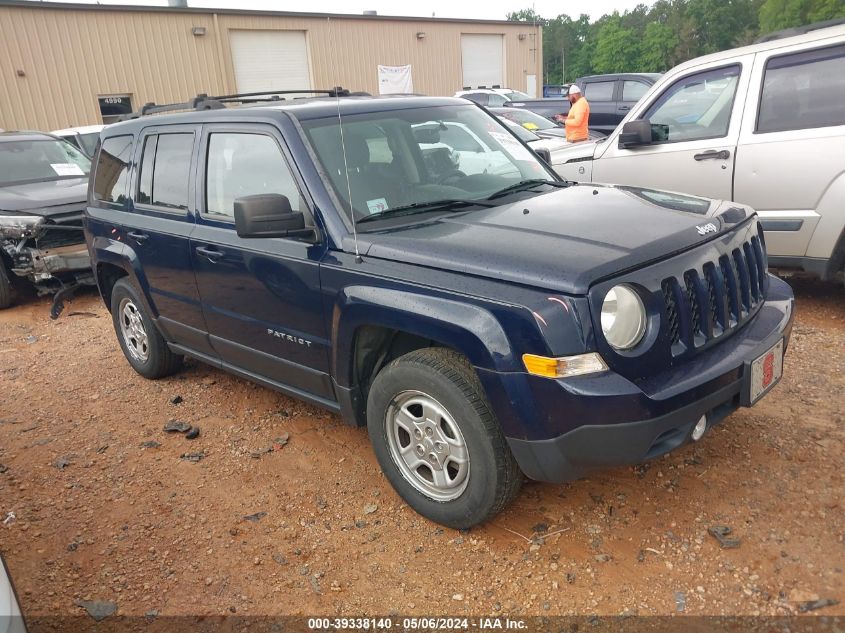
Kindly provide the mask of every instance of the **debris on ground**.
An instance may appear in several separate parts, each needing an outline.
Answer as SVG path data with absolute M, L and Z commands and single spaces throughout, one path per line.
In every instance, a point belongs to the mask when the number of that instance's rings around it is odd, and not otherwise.
M 163 428 L 164 431 L 170 433 L 187 433 L 192 427 L 191 425 L 185 422 L 179 421 L 172 419 L 165 424 Z
M 254 514 L 248 515 L 243 517 L 244 520 L 252 522 L 256 522 L 260 521 L 263 517 L 267 516 L 267 512 L 261 511 Z
M 9 469 L 9 467 L 2 463 L 0 463 L 0 474 L 2 474 L 8 471 Z
M 285 446 L 288 442 L 290 437 L 290 433 L 285 432 L 274 440 L 273 447 L 274 450 L 279 450 Z
M 708 528 L 708 533 L 712 535 L 719 543 L 723 549 L 729 549 L 738 548 L 741 543 L 741 539 L 737 538 L 728 538 L 732 531 L 731 527 L 718 525 L 716 526 L 712 526 Z
M 183 453 L 180 457 L 181 460 L 187 461 L 195 463 L 201 461 L 205 456 L 205 452 L 197 452 L 195 453 Z
M 65 457 L 59 457 L 53 464 L 56 469 L 62 470 L 68 466 L 72 463 L 69 458 Z
M 186 439 L 191 440 L 196 439 L 200 434 L 200 428 L 196 426 L 192 426 L 185 436 Z
M 685 593 L 680 591 L 675 591 L 675 606 L 677 612 L 684 612 L 686 607 L 686 597 Z
M 798 605 L 798 612 L 804 613 L 830 606 L 834 606 L 839 604 L 839 600 L 832 599 L 826 598 L 828 599 L 822 599 L 804 602 Z
M 254 459 L 260 459 L 264 454 L 273 453 L 273 447 L 264 447 L 266 448 L 256 450 L 251 452 L 251 457 Z
M 159 448 L 162 444 L 158 442 L 153 440 L 149 440 L 142 443 L 141 446 L 143 448 Z
M 177 405 L 183 402 L 183 399 L 181 395 L 176 395 L 170 399 L 170 403 L 174 405 Z
M 88 601 L 78 600 L 74 603 L 79 607 L 85 609 L 90 616 L 96 621 L 100 621 L 114 614 L 117 610 L 117 603 L 106 601 Z
M 16 516 L 14 512 L 10 511 L 7 515 L 3 521 L 3 525 L 6 526 L 13 525 L 16 520 Z
M 370 504 L 368 504 L 364 506 L 363 511 L 364 514 L 371 514 L 375 513 L 378 509 L 378 505 L 374 503 Z

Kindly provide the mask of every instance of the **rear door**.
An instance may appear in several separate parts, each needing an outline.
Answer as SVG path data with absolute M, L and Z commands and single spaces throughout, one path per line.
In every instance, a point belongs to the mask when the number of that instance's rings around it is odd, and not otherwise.
M 233 209 L 234 199 L 255 194 L 277 193 L 288 197 L 292 210 L 304 212 L 307 224 L 313 225 L 312 208 L 306 199 L 300 177 L 290 166 L 292 162 L 281 136 L 274 126 L 246 124 L 214 124 L 204 126 L 200 151 L 197 199 L 199 212 L 197 228 L 191 239 L 191 253 L 203 309 L 213 346 L 228 367 L 292 393 L 329 401 L 334 400 L 329 374 L 329 343 L 325 329 L 320 288 L 319 263 L 326 250 L 325 242 L 309 237 L 273 238 L 240 238 L 235 231 Z
M 621 90 L 617 104 L 617 125 L 626 116 L 630 110 L 646 93 L 652 85 L 644 81 L 632 79 L 624 79 L 620 81 Z
M 735 154 L 753 55 L 749 55 L 730 62 L 692 70 L 669 83 L 646 103 L 638 103 L 634 110 L 634 118 L 651 120 L 653 143 L 627 149 L 619 148 L 617 131 L 599 150 L 602 159 L 594 161 L 593 176 L 594 181 L 664 189 L 721 199 L 732 199 Z
M 770 254 L 776 257 L 796 257 L 829 258 L 845 226 L 845 83 L 845 49 L 840 36 L 838 45 L 803 44 L 777 50 L 776 54 L 758 55 L 751 81 L 755 96 L 745 114 L 736 167 L 735 200 L 752 205 L 760 214 Z
M 616 110 L 617 81 L 612 79 L 585 81 L 583 88 L 583 94 L 590 106 L 589 127 L 590 129 L 608 133 L 614 129 L 618 121 Z
M 208 340 L 190 257 L 189 238 L 195 226 L 192 204 L 193 185 L 191 175 L 195 169 L 194 156 L 200 127 L 193 125 L 147 127 L 143 130 L 135 147 L 134 158 L 135 169 L 131 187 L 133 212 L 123 223 L 125 240 L 137 256 L 140 264 L 140 281 L 145 285 L 160 327 L 168 339 L 208 356 L 215 356 Z

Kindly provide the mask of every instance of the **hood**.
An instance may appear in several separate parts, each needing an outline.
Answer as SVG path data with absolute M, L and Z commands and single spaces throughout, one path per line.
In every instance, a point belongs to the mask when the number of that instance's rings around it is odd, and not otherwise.
M 563 163 L 588 159 L 592 159 L 594 157 L 596 150 L 599 145 L 596 141 L 588 141 L 576 143 L 568 143 L 558 152 L 559 156 L 559 161 Z M 607 140 L 602 140 L 602 144 L 608 142 Z
M 540 138 L 540 139 L 529 142 L 529 146 L 533 149 L 544 148 L 555 154 L 560 150 L 567 147 L 569 144 L 564 139 L 556 138 Z
M 550 128 L 539 130 L 531 130 L 533 133 L 542 138 L 561 138 L 565 139 L 566 135 L 566 130 L 562 127 L 556 127 L 554 128 Z
M 88 176 L 76 178 L 70 178 L 22 184 L 0 187 L 0 213 L 25 211 L 37 215 L 48 217 L 54 213 L 49 207 L 62 207 L 54 211 L 61 213 L 67 213 L 67 205 L 77 203 L 81 206 L 85 204 L 87 198 Z
M 596 281 L 670 256 L 695 247 L 729 231 L 754 213 L 750 208 L 735 204 L 640 188 L 596 185 L 574 185 L 567 188 L 497 207 L 453 215 L 447 215 L 416 225 L 358 234 L 359 250 L 370 257 L 398 261 L 576 295 L 584 295 Z

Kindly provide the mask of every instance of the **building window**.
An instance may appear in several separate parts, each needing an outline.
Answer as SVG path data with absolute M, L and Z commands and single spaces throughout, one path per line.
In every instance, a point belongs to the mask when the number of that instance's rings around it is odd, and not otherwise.
M 131 113 L 132 112 L 131 99 L 131 95 L 111 95 L 107 96 L 102 96 L 98 98 L 99 108 L 102 120 L 105 125 L 117 122 L 120 116 Z

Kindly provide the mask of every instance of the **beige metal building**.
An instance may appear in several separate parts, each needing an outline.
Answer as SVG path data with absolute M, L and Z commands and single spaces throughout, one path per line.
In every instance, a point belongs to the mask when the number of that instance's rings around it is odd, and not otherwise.
M 131 7 L 0 0 L 0 128 L 46 130 L 112 121 L 117 114 L 152 101 L 162 103 L 183 101 L 202 92 L 213 95 L 274 89 L 329 88 L 337 85 L 379 94 L 379 65 L 394 67 L 409 65 L 414 92 L 431 95 L 451 95 L 464 86 L 499 85 L 536 94 L 542 79 L 542 35 L 540 26 L 516 22 L 410 18 L 365 15 L 338 15 L 158 7 Z

